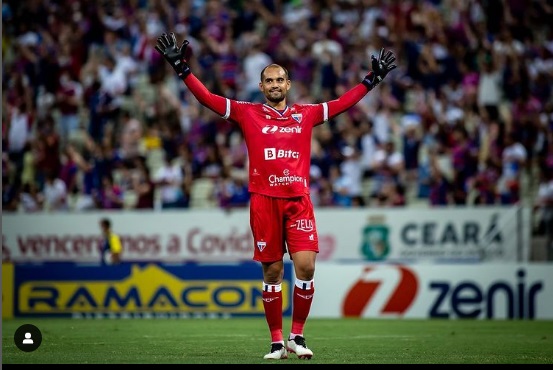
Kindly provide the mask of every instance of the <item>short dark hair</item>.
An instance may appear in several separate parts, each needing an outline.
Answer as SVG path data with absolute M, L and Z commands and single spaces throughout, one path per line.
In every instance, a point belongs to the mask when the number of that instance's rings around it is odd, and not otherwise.
M 287 69 L 285 67 L 275 63 L 271 64 L 270 64 L 263 68 L 260 74 L 260 81 L 263 81 L 263 77 L 266 69 L 270 67 L 273 68 L 273 67 L 277 67 L 283 69 L 285 73 L 286 77 L 286 79 L 290 79 L 289 73 Z
M 100 224 L 105 227 L 108 228 L 112 227 L 111 226 L 111 220 L 107 218 L 103 218 L 100 220 Z

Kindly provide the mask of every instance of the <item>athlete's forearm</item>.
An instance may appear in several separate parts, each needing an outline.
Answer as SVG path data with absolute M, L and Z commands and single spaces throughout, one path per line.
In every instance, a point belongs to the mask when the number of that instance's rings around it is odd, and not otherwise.
M 364 84 L 360 83 L 347 91 L 341 96 L 334 100 L 327 102 L 329 114 L 329 118 L 332 118 L 341 113 L 352 107 L 362 99 L 368 92 L 367 88 Z
M 185 84 L 189 89 L 190 91 L 201 104 L 210 109 L 221 116 L 225 114 L 227 102 L 227 98 L 211 93 L 203 83 L 196 77 L 192 73 L 183 79 Z

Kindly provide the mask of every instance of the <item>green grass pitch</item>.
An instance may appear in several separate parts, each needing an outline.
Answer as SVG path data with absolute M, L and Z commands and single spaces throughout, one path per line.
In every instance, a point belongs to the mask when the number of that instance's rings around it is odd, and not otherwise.
M 270 337 L 264 318 L 201 319 L 75 319 L 33 318 L 2 321 L 2 364 L 267 364 L 263 357 L 270 349 Z M 305 328 L 305 337 L 314 354 L 312 360 L 300 360 L 292 354 L 285 360 L 271 361 L 281 364 L 307 363 L 312 364 L 553 364 L 553 321 L 493 320 L 328 319 L 309 319 Z M 14 344 L 14 332 L 22 324 L 33 324 L 42 331 L 42 345 L 33 352 L 20 351 Z M 289 333 L 290 321 L 284 319 L 284 336 Z

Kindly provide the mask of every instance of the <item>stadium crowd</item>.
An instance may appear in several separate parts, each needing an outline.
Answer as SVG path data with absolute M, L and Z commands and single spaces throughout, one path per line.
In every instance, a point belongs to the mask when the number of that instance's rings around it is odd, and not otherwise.
M 553 188 L 553 2 L 549 0 L 250 0 L 84 0 L 5 0 L 2 5 L 2 202 L 4 211 L 78 211 L 96 209 L 161 209 L 194 207 L 199 191 L 208 203 L 221 207 L 242 207 L 248 205 L 246 147 L 239 129 L 199 104 L 153 47 L 160 33 L 175 31 L 178 40 L 190 40 L 192 70 L 213 92 L 235 99 L 264 102 L 258 87 L 260 69 L 274 61 L 289 69 L 292 81 L 291 102 L 316 102 L 332 100 L 361 80 L 370 68 L 370 56 L 385 47 L 395 51 L 398 68 L 352 109 L 315 129 L 312 144 L 311 193 L 315 207 L 409 206 L 409 199 L 423 200 L 430 206 L 451 205 L 514 204 L 520 201 L 523 175 L 539 186 Z

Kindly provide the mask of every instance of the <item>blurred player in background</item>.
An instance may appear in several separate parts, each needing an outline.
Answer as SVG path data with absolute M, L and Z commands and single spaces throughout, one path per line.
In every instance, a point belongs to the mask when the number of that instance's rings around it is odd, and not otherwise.
M 102 218 L 100 221 L 100 226 L 104 240 L 103 245 L 101 262 L 105 265 L 112 265 L 121 263 L 122 250 L 122 246 L 119 235 L 112 231 L 112 224 L 110 219 L 106 218 Z
M 308 194 L 312 128 L 323 123 L 352 107 L 383 80 L 388 73 L 396 67 L 394 54 L 390 51 L 381 50 L 378 58 L 373 56 L 371 61 L 372 69 L 358 84 L 335 100 L 316 104 L 295 104 L 289 107 L 286 97 L 291 87 L 288 71 L 280 65 L 270 64 L 261 70 L 259 88 L 265 97 L 265 103 L 238 101 L 213 94 L 192 73 L 188 63 L 189 53 L 187 39 L 178 47 L 175 34 L 161 34 L 157 41 L 156 49 L 166 60 L 200 103 L 225 119 L 236 124 L 241 128 L 247 144 L 249 162 L 250 224 L 254 240 L 253 259 L 261 263 L 263 274 L 263 304 L 271 338 L 271 349 L 264 359 L 286 359 L 290 351 L 300 358 L 309 360 L 314 354 L 307 346 L 304 335 L 304 328 L 314 296 L 314 277 L 316 256 L 319 251 L 313 205 Z M 292 261 L 296 278 L 293 290 L 293 306 L 291 330 L 285 347 L 282 326 L 282 281 L 284 270 L 283 256 L 287 251 Z

